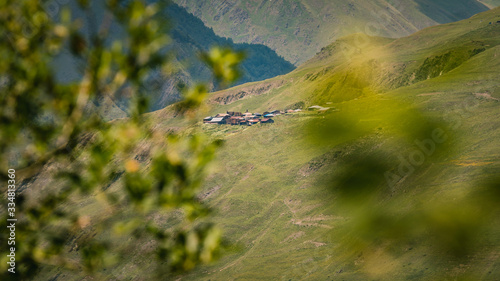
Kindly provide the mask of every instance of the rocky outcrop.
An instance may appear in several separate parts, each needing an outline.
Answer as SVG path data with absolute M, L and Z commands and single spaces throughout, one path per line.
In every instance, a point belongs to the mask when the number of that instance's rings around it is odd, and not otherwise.
M 216 104 L 221 104 L 223 105 L 232 103 L 250 96 L 255 96 L 265 94 L 270 92 L 271 90 L 279 88 L 287 82 L 284 80 L 273 80 L 271 81 L 257 84 L 253 85 L 249 85 L 244 87 L 238 87 L 220 93 L 216 93 L 209 99 L 209 103 Z

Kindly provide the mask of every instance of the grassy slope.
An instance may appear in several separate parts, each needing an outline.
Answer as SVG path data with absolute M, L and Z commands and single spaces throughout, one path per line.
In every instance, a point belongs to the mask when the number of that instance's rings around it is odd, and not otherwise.
M 394 280 L 435 280 L 444 270 L 456 274 L 461 270 L 444 261 L 431 264 L 423 255 L 432 255 L 435 250 L 422 245 L 399 249 L 397 259 L 371 265 L 374 269 L 368 274 L 360 269 L 358 261 L 346 259 L 344 250 L 338 246 L 337 237 L 342 237 L 336 228 L 346 219 L 337 216 L 334 198 L 323 198 L 327 192 L 318 186 L 317 176 L 331 173 L 330 167 L 324 166 L 325 151 L 306 145 L 303 140 L 304 120 L 315 118 L 307 114 L 281 116 L 274 125 L 245 128 L 203 126 L 207 133 L 227 138 L 226 148 L 220 153 L 218 173 L 207 183 L 207 189 L 213 191 L 206 200 L 218 210 L 215 220 L 223 226 L 227 236 L 242 248 L 238 251 L 231 251 L 217 264 L 199 269 L 182 280 L 298 280 L 386 280 L 389 275 Z M 482 177 L 491 177 L 500 166 L 497 141 L 500 136 L 500 122 L 497 117 L 500 95 L 498 84 L 500 64 L 500 36 L 483 23 L 500 16 L 500 9 L 473 18 L 473 26 L 467 21 L 428 29 L 409 37 L 398 40 L 383 47 L 388 54 L 380 57 L 380 49 L 367 47 L 384 63 L 423 61 L 426 55 L 430 57 L 445 50 L 457 47 L 457 37 L 464 45 L 479 36 L 490 44 L 489 49 L 465 61 L 458 67 L 439 77 L 391 90 L 384 91 L 385 95 L 394 96 L 416 105 L 436 117 L 445 117 L 452 124 L 456 124 L 460 137 L 456 141 L 460 149 L 458 155 L 434 168 L 432 172 L 442 175 L 430 180 L 436 194 L 442 189 L 451 189 L 461 193 Z M 260 111 L 276 106 L 282 107 L 315 94 L 317 83 L 323 84 L 337 76 L 325 74 L 314 81 L 303 79 L 304 74 L 324 73 L 319 63 L 312 61 L 312 66 L 305 65 L 287 76 L 276 78 L 286 81 L 284 85 L 259 96 L 252 96 L 228 105 L 216 106 L 213 112 L 245 108 Z M 483 280 L 494 280 L 500 273 L 500 264 L 493 251 L 476 258 L 476 266 L 467 269 Z M 361 96 L 359 99 L 332 104 L 339 108 L 353 108 L 367 106 Z M 411 189 L 428 171 L 419 171 L 414 180 L 403 183 L 402 189 Z M 350 148 L 340 146 L 333 149 L 343 152 Z M 413 198 L 409 195 L 401 205 L 409 203 Z M 498 239 L 492 239 L 491 245 L 498 245 Z M 489 93 L 483 97 L 476 93 Z M 343 69 L 341 65 L 334 69 Z
M 348 2 L 344 1 L 329 1 L 293 0 L 271 1 L 225 1 L 220 3 L 212 1 L 196 1 L 176 0 L 175 2 L 185 7 L 221 35 L 232 38 L 237 42 L 248 42 L 265 44 L 275 50 L 289 61 L 297 65 L 312 57 L 322 47 L 345 35 L 360 32 L 371 32 L 375 35 L 390 37 L 406 36 L 420 29 L 439 23 L 445 23 L 467 18 L 479 12 L 486 10 L 485 6 L 474 0 L 434 1 L 421 0 L 409 1 L 373 1 L 365 0 Z

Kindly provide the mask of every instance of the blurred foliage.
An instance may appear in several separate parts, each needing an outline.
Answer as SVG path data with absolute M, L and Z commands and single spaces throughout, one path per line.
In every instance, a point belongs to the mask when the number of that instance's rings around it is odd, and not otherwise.
M 16 275 L 7 275 L 6 253 L 1 252 L 0 279 L 26 280 L 35 277 L 43 266 L 54 266 L 71 270 L 84 271 L 106 280 L 100 271 L 104 267 L 118 265 L 138 242 L 154 239 L 157 267 L 168 274 L 189 270 L 201 263 L 208 263 L 216 257 L 221 241 L 221 232 L 215 225 L 197 220 L 210 214 L 210 209 L 199 201 L 196 195 L 207 173 L 207 168 L 221 142 L 210 142 L 195 131 L 188 138 L 180 133 L 157 132 L 143 114 L 147 108 L 147 93 L 143 92 L 148 74 L 153 70 L 170 68 L 168 54 L 159 50 L 168 43 L 169 37 L 161 32 L 160 23 L 155 15 L 162 9 L 160 4 L 147 4 L 143 1 L 107 1 L 106 17 L 111 17 L 122 25 L 128 34 L 124 40 L 106 42 L 109 25 L 103 24 L 89 36 L 83 34 L 79 20 L 72 21 L 69 10 L 62 10 L 60 19 L 53 21 L 38 0 L 0 1 L 0 92 L 0 169 L 3 181 L 9 168 L 17 169 L 17 188 L 21 184 L 20 179 L 28 180 L 47 165 L 55 167 L 57 187 L 43 193 L 41 198 L 27 202 L 31 190 L 18 191 L 16 202 Z M 96 114 L 89 116 L 84 114 L 85 107 L 94 98 L 107 95 L 115 95 L 125 90 L 134 94 L 129 108 L 130 118 L 106 122 Z M 237 66 L 244 56 L 226 49 L 216 48 L 204 56 L 221 84 L 230 83 L 239 76 Z M 84 71 L 81 80 L 70 84 L 58 84 L 49 63 L 66 48 L 84 64 Z M 187 90 L 186 99 L 180 106 L 184 112 L 196 112 L 207 93 L 206 87 L 200 85 Z M 79 214 L 78 209 L 62 208 L 71 205 L 78 196 L 91 197 L 99 208 L 99 216 Z M 168 228 L 154 217 L 170 212 L 181 212 L 179 223 Z M 107 235 L 82 234 L 89 225 L 98 233 L 112 233 Z M 107 188 L 118 180 L 122 188 L 116 193 Z M 3 208 L 0 226 L 5 229 L 7 215 Z M 118 245 L 118 237 L 126 235 L 128 245 Z M 89 9 L 90 1 L 79 1 L 81 9 Z M 6 245 L 7 232 L 1 231 L 1 243 Z M 146 156 L 140 159 L 134 156 L 145 150 Z M 79 253 L 75 260 L 73 250 Z
M 309 124 L 307 133 L 309 142 L 323 147 L 342 151 L 342 156 L 331 163 L 331 170 L 325 183 L 334 196 L 333 207 L 339 215 L 346 218 L 346 223 L 337 229 L 344 236 L 336 236 L 332 242 L 339 243 L 347 253 L 346 260 L 363 260 L 361 266 L 370 275 L 379 273 L 384 270 L 370 265 L 381 263 L 397 263 L 403 249 L 411 248 L 417 245 L 434 249 L 424 258 L 432 263 L 447 263 L 457 265 L 474 261 L 474 256 L 483 251 L 488 244 L 485 233 L 498 230 L 499 178 L 486 182 L 479 182 L 464 191 L 440 186 L 435 182 L 445 181 L 441 165 L 453 159 L 457 152 L 460 136 L 447 124 L 407 104 L 389 97 L 378 95 L 367 95 L 362 98 L 341 104 L 339 110 Z M 476 280 L 464 271 L 460 278 Z M 443 273 L 443 281 L 450 277 Z
M 230 48 L 226 48 L 214 47 L 209 52 L 202 54 L 201 58 L 207 65 L 213 69 L 215 78 L 217 82 L 222 86 L 219 87 L 223 88 L 226 87 L 228 83 L 231 83 L 239 79 L 241 75 L 241 73 L 238 67 L 239 62 L 245 58 L 244 52 L 233 52 Z

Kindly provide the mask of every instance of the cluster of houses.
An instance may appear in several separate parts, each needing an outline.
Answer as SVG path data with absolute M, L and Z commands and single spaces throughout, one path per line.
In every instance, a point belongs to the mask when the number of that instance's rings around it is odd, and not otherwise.
M 203 123 L 208 124 L 231 125 L 244 125 L 251 126 L 259 123 L 264 124 L 274 123 L 274 120 L 272 118 L 280 115 L 294 113 L 302 111 L 301 109 L 289 109 L 284 111 L 276 110 L 268 112 L 260 113 L 251 113 L 247 111 L 246 113 L 238 112 L 232 112 L 220 113 L 214 116 L 210 116 L 203 119 Z M 319 113 L 324 113 L 328 112 L 332 110 L 332 108 L 315 105 L 308 108 L 307 107 L 308 111 L 316 111 Z
M 203 119 L 203 123 L 208 124 L 216 124 L 223 125 L 221 124 L 236 125 L 244 125 L 251 126 L 259 123 L 264 124 L 274 123 L 273 117 L 288 113 L 292 113 L 302 111 L 299 109 L 295 110 L 289 110 L 285 111 L 275 110 L 270 112 L 258 113 L 253 113 L 245 112 L 247 113 L 236 112 L 232 112 L 220 113 L 214 116 L 207 117 Z

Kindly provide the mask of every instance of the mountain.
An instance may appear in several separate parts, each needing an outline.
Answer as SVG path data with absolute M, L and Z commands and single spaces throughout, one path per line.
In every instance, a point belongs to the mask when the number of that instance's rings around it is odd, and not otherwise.
M 217 34 L 231 38 L 236 42 L 241 42 L 263 44 L 270 47 L 290 62 L 299 65 L 311 57 L 323 47 L 331 43 L 336 39 L 349 34 L 363 32 L 374 36 L 399 37 L 411 34 L 425 27 L 464 19 L 488 9 L 487 4 L 491 7 L 499 4 L 497 0 L 480 2 L 473 0 L 442 0 L 438 1 L 422 0 L 401 1 L 369 0 L 357 1 L 319 0 L 240 1 L 234 0 L 216 1 L 194 0 L 174 0 L 179 4 L 198 17 L 208 26 L 214 29 Z
M 185 9 L 175 4 L 169 5 L 165 14 L 172 26 L 170 32 L 173 42 L 168 50 L 176 54 L 176 59 L 182 66 L 184 75 L 190 77 L 183 82 L 190 84 L 193 82 L 207 82 L 212 80 L 211 71 L 200 61 L 199 54 L 207 51 L 212 47 L 216 46 L 229 47 L 236 51 L 243 51 L 246 55 L 246 59 L 241 63 L 242 76 L 236 83 L 236 85 L 250 82 L 263 80 L 290 72 L 295 68 L 292 64 L 285 60 L 268 47 L 260 44 L 251 44 L 243 43 L 235 44 L 231 39 L 218 37 L 211 29 L 206 27 L 202 21 L 186 11 Z M 174 83 L 168 83 L 171 86 L 161 92 L 159 102 L 152 108 L 155 110 L 162 108 L 171 103 L 178 100 L 179 97 L 172 99 L 171 92 L 175 92 Z
M 482 218 L 481 205 L 474 208 L 461 204 L 463 197 L 474 193 L 482 180 L 497 176 L 500 165 L 498 146 L 500 135 L 498 112 L 500 105 L 500 23 L 500 7 L 462 21 L 426 28 L 410 36 L 396 39 L 354 34 L 339 39 L 322 49 L 318 54 L 289 74 L 258 82 L 249 83 L 210 94 L 208 115 L 229 111 L 263 112 L 276 109 L 305 108 L 316 104 L 337 110 L 325 115 L 307 111 L 277 116 L 274 124 L 251 126 L 221 126 L 198 123 L 194 125 L 177 115 L 175 105 L 147 114 L 159 132 L 185 129 L 188 136 L 194 126 L 213 139 L 224 139 L 225 145 L 219 152 L 218 161 L 213 174 L 206 182 L 199 199 L 215 209 L 213 221 L 223 228 L 226 239 L 232 243 L 218 262 L 179 276 L 180 280 L 457 280 L 466 275 L 471 280 L 496 280 L 500 274 L 500 263 L 497 250 L 500 243 L 499 216 L 495 215 Z M 418 150 L 412 128 L 422 127 L 399 117 L 402 109 L 410 105 L 427 117 L 441 120 L 442 128 L 453 127 L 446 132 L 455 149 L 453 153 L 449 152 L 451 145 L 436 146 L 436 155 L 425 156 L 425 161 L 380 195 L 380 204 L 366 210 L 375 216 L 381 210 L 397 209 L 396 213 L 389 213 L 371 226 L 367 239 L 391 227 L 384 218 L 395 217 L 413 207 L 427 207 L 439 203 L 433 217 L 438 225 L 437 247 L 427 240 L 415 239 L 402 244 L 376 243 L 375 251 L 357 250 L 353 256 L 346 247 L 359 235 L 358 231 L 345 232 L 345 227 L 356 214 L 345 214 L 338 195 L 331 192 L 331 183 L 344 178 L 342 163 L 352 161 L 355 152 L 361 152 L 365 160 L 374 155 L 389 162 L 393 173 L 398 173 L 399 156 L 409 158 Z M 444 224 L 448 212 L 457 212 L 461 218 L 475 218 L 492 227 L 475 239 L 478 244 L 470 256 L 454 259 L 441 256 L 446 243 L 466 247 L 468 240 L 456 241 L 439 231 L 439 227 L 470 231 L 470 225 Z M 101 272 L 106 279 L 145 278 L 155 269 L 148 262 L 149 241 L 131 250 L 125 264 L 107 268 Z M 49 179 L 54 167 L 50 165 L 20 185 L 19 190 L 30 189 L 34 196 L 45 189 L 54 187 Z M 346 121 L 346 114 L 356 121 L 342 124 L 321 144 L 310 144 L 318 141 L 311 124 L 321 124 L 326 120 Z M 71 281 L 85 278 L 55 267 L 41 269 L 38 279 L 45 280 L 61 276 Z M 370 166 L 368 178 L 350 179 L 352 184 L 384 177 L 384 167 Z M 392 127 L 398 127 L 401 134 L 409 139 L 410 147 L 399 145 L 383 135 L 391 135 Z M 79 212 L 98 216 L 103 214 L 83 197 L 78 203 Z M 135 157 L 147 163 L 147 143 Z M 348 131 L 357 127 L 367 130 L 361 134 L 343 135 L 342 129 Z M 119 179 L 106 188 L 118 191 Z M 408 225 L 419 223 L 418 219 L 409 216 Z M 100 235 L 88 229 L 82 236 Z M 497 203 L 485 206 L 499 212 Z M 498 192 L 488 195 L 498 203 Z M 165 225 L 171 225 L 173 219 L 165 219 Z
M 150 110 L 158 110 L 179 100 L 180 95 L 179 83 L 190 85 L 196 82 L 207 83 L 213 90 L 215 86 L 209 68 L 200 60 L 200 54 L 215 46 L 228 47 L 245 53 L 246 58 L 241 65 L 242 77 L 234 84 L 236 85 L 248 82 L 263 80 L 290 72 L 295 67 L 279 56 L 272 50 L 264 45 L 242 43 L 237 45 L 230 39 L 220 37 L 215 34 L 212 29 L 206 27 L 203 22 L 176 4 L 169 4 L 161 14 L 166 21 L 164 31 L 169 34 L 173 41 L 164 49 L 174 55 L 173 64 L 178 68 L 173 77 L 166 78 L 158 74 L 152 74 L 149 79 L 149 86 L 146 90 L 150 99 Z M 84 13 L 75 2 L 70 2 L 70 7 L 75 19 L 80 19 L 83 23 L 82 32 L 87 36 L 92 33 L 90 26 L 98 26 L 104 18 L 105 9 L 102 2 L 93 2 L 91 17 Z M 114 97 L 104 97 L 89 105 L 88 111 L 102 111 L 109 119 L 126 117 L 127 101 L 118 99 Z M 78 62 L 70 53 L 66 51 L 56 59 L 54 64 L 60 81 L 72 81 L 79 78 L 81 74 L 78 68 Z M 111 25 L 108 41 L 111 42 L 124 36 L 122 28 L 114 22 Z

